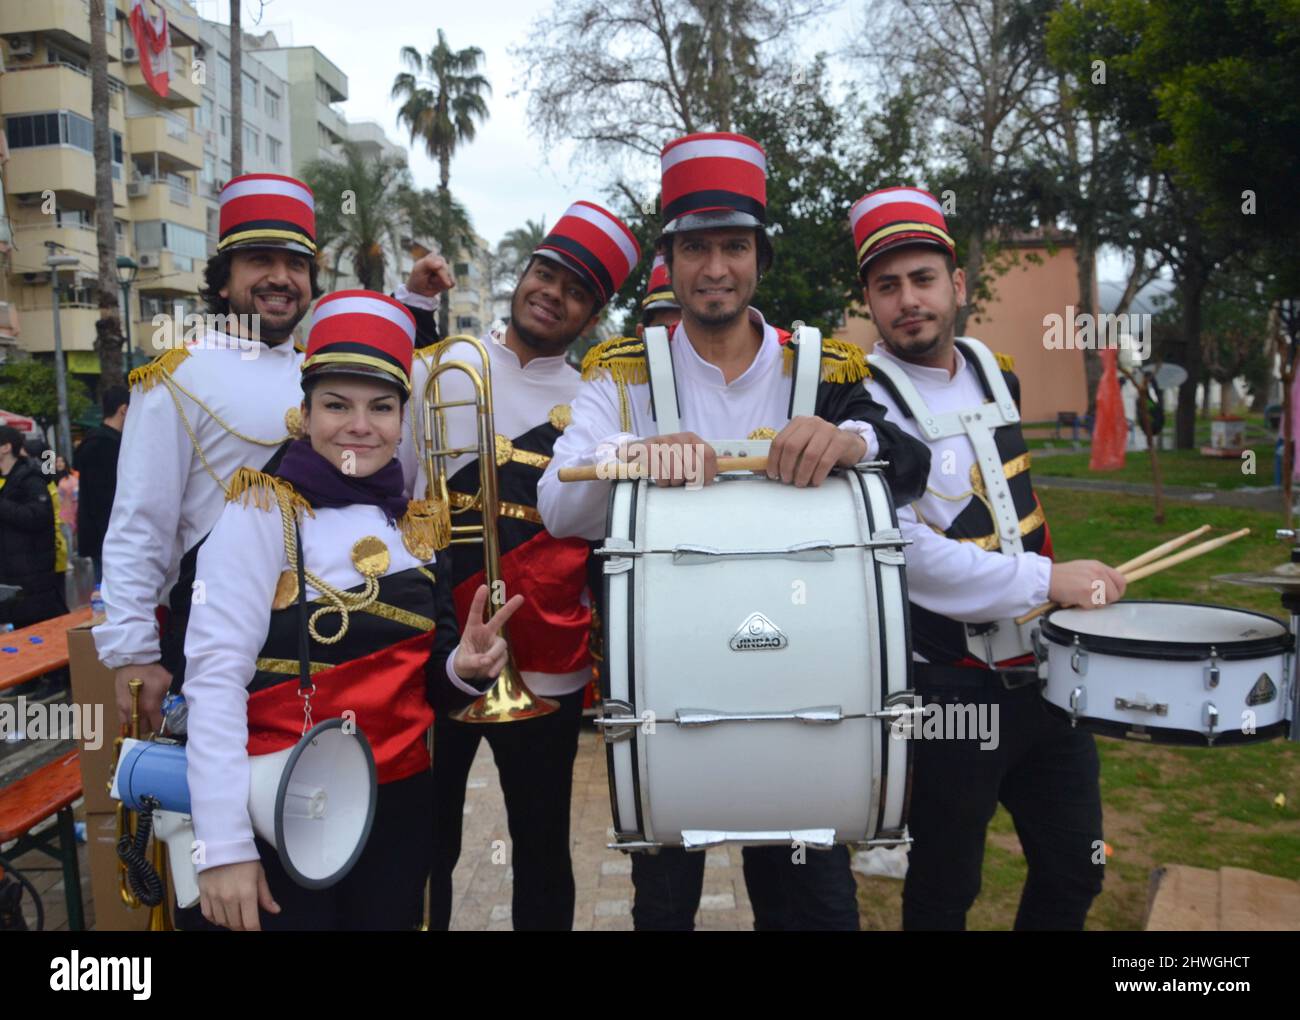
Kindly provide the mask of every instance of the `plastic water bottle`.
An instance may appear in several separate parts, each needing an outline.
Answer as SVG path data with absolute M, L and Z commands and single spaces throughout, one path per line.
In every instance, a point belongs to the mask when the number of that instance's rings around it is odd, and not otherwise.
M 105 610 L 105 605 L 101 593 L 100 588 L 97 584 L 93 589 L 91 595 L 91 603 L 92 612 L 96 615 L 103 614 Z
M 162 705 L 162 713 L 164 721 L 164 731 L 168 736 L 177 737 L 185 735 L 187 730 L 187 719 L 188 709 L 184 697 L 178 694 L 168 693 L 164 698 Z

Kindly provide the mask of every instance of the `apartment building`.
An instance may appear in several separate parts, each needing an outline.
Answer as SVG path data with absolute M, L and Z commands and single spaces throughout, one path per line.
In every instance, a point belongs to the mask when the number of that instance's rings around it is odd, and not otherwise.
M 3 264 L 5 294 L 20 314 L 16 348 L 37 357 L 50 358 L 54 349 L 51 280 L 45 261 L 50 241 L 81 262 L 62 274 L 61 327 L 70 372 L 91 383 L 100 368 L 93 347 L 98 309 L 88 0 L 6 0 L 0 7 L 0 110 L 9 157 L 3 167 L 4 210 L 12 243 Z M 195 129 L 195 113 L 202 99 L 193 60 L 200 41 L 197 15 L 186 0 L 165 0 L 172 35 L 169 96 L 160 99 L 145 80 L 128 21 L 128 0 L 110 0 L 106 5 L 114 214 L 118 253 L 133 258 L 140 268 L 132 289 L 131 333 L 137 361 L 151 355 L 151 311 L 179 300 L 194 302 L 206 256 L 207 202 L 198 192 L 197 179 L 203 165 L 203 139 Z
M 244 173 L 294 174 L 290 130 L 289 85 L 259 53 L 260 38 L 246 34 L 241 56 L 243 137 L 242 168 Z M 199 178 L 199 192 L 210 200 L 208 211 L 208 252 L 215 253 L 218 236 L 218 200 L 221 188 L 233 175 L 231 162 L 232 142 L 230 27 L 204 19 L 199 22 L 202 53 L 208 67 L 200 106 L 197 111 L 197 126 L 204 141 L 204 159 Z

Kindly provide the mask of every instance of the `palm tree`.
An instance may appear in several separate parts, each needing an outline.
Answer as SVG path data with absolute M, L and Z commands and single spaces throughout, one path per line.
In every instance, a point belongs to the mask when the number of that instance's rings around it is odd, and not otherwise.
M 98 266 L 98 297 L 100 313 L 94 345 L 100 360 L 99 393 L 123 382 L 123 341 L 118 310 L 118 294 L 116 229 L 111 174 L 109 110 L 110 99 L 107 61 L 106 0 L 92 0 L 90 8 L 93 143 L 95 171 L 95 193 Z M 122 315 L 129 315 L 129 309 L 122 309 Z
M 421 138 L 430 157 L 438 161 L 440 175 L 439 194 L 445 205 L 444 221 L 451 222 L 449 181 L 451 157 L 462 142 L 472 142 L 476 133 L 476 123 L 486 120 L 489 115 L 485 95 L 491 95 L 491 84 L 478 70 L 485 57 L 480 47 L 470 47 L 457 51 L 451 49 L 441 28 L 435 46 L 426 56 L 410 45 L 401 48 L 401 59 L 411 70 L 399 73 L 394 80 L 390 96 L 403 101 L 396 120 L 409 129 L 411 143 Z M 441 311 L 440 327 L 442 334 L 448 333 L 449 305 L 444 301 Z
M 231 72 L 230 93 L 231 119 L 231 176 L 239 176 L 243 174 L 242 32 L 240 0 L 229 0 L 230 40 L 230 68 Z
M 546 235 L 545 217 L 539 221 L 526 220 L 524 227 L 516 228 L 508 232 L 498 244 L 497 251 L 498 264 L 503 275 L 513 276 L 517 280 L 532 254 L 539 246 Z
M 734 100 L 740 80 L 758 77 L 758 41 L 751 32 L 753 15 L 747 0 L 690 0 L 699 21 L 683 21 L 676 28 L 677 58 L 687 75 L 687 91 L 703 96 L 709 113 L 720 131 L 733 131 Z
M 382 291 L 385 287 L 385 270 L 391 257 L 395 265 L 401 249 L 401 226 L 404 214 L 403 195 L 410 187 L 409 173 L 401 159 L 390 157 L 369 160 L 356 143 L 346 142 L 339 147 L 341 159 L 322 157 L 310 161 L 302 168 L 302 177 L 316 195 L 316 227 L 319 250 L 333 255 L 332 289 L 337 282 L 340 260 L 347 256 L 363 289 Z
M 404 188 L 399 195 L 399 201 L 414 238 L 435 240 L 440 251 L 450 256 L 462 252 L 472 252 L 477 243 L 471 219 L 465 207 L 452 196 L 445 202 L 441 190 Z

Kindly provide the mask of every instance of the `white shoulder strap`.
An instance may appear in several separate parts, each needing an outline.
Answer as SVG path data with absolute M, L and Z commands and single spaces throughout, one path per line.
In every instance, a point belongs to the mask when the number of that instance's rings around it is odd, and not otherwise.
M 677 397 L 672 359 L 667 327 L 658 326 L 645 329 L 644 338 L 653 411 L 657 433 L 662 436 L 680 432 L 680 412 Z
M 815 413 L 816 395 L 821 373 L 821 360 L 822 338 L 818 328 L 796 324 L 794 334 L 788 342 L 796 344 L 789 412 L 790 419 L 800 416 L 810 416 Z
M 1020 415 L 995 356 L 981 341 L 967 337 L 960 337 L 956 341 L 968 358 L 973 358 L 978 362 L 983 376 L 990 389 L 993 400 L 1001 416 L 1003 425 L 1020 422 Z
M 903 405 L 900 410 L 912 416 L 928 442 L 963 433 L 965 430 L 959 414 L 954 412 L 939 414 L 932 412 L 905 371 L 893 361 L 872 353 L 867 359 L 873 375 L 877 374 L 885 378 L 893 390 L 893 394 Z

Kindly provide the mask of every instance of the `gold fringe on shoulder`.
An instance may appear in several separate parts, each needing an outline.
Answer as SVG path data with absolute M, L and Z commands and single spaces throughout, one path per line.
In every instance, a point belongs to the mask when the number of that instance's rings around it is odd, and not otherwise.
M 245 465 L 237 470 L 227 488 L 227 500 L 267 511 L 281 505 L 281 499 L 300 520 L 303 514 L 314 517 L 314 511 L 308 502 L 288 482 Z
M 871 374 L 863 349 L 855 344 L 833 338 L 823 338 L 820 379 L 824 382 L 856 382 L 871 378 Z M 792 340 L 783 346 L 783 373 L 788 376 L 792 373 L 798 344 Z
M 1009 372 L 1014 371 L 1014 358 L 1009 355 L 995 352 L 995 358 L 999 368 L 1003 371 Z
M 140 387 L 142 392 L 147 392 L 160 382 L 164 376 L 170 376 L 182 362 L 189 357 L 189 351 L 184 346 L 167 350 L 147 364 L 133 369 L 130 373 L 128 381 L 131 388 Z
M 603 342 L 592 348 L 582 361 L 581 378 L 586 381 L 602 378 L 611 378 L 620 383 L 635 385 L 648 383 L 648 369 L 643 342 L 637 338 L 617 337 Z
M 413 556 L 423 561 L 431 560 L 437 551 L 447 548 L 450 541 L 450 508 L 443 500 L 412 499 L 398 525 L 405 547 Z
M 416 348 L 413 353 L 414 357 L 420 358 L 427 361 L 432 358 L 442 341 L 436 341 L 421 348 Z

